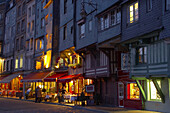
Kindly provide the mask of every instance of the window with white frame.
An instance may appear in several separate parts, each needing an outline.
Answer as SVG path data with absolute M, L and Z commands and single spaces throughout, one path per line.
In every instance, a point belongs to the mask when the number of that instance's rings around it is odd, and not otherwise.
M 85 36 L 85 24 L 84 23 L 80 25 L 80 38 L 84 38 Z
M 153 80 L 148 80 L 147 82 L 148 96 L 148 100 L 151 101 L 160 101 L 161 99 L 161 98 L 153 82 L 151 81 Z M 156 81 L 158 84 L 161 89 L 161 80 L 156 80 Z
M 45 25 L 45 19 L 43 18 L 41 18 L 41 27 L 42 29 Z
M 138 21 L 139 16 L 138 9 L 138 1 L 134 3 L 129 6 L 128 9 L 129 14 L 128 15 L 128 21 L 126 22 L 130 23 L 133 23 L 137 21 Z
M 88 24 L 89 31 L 92 31 L 92 20 L 90 20 Z
M 105 14 L 99 17 L 99 30 L 103 30 L 113 26 L 120 23 L 121 21 L 121 12 L 120 8 L 116 8 L 118 9 L 113 9 L 108 12 Z

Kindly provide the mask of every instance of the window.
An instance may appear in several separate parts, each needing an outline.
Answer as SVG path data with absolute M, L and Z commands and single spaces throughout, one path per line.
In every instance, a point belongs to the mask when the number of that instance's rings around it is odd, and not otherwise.
M 38 39 L 35 40 L 36 44 L 36 50 L 38 50 Z
M 33 48 L 33 39 L 32 37 L 30 41 L 31 49 L 32 51 Z
M 31 30 L 32 29 L 33 32 L 34 28 L 34 19 L 32 22 L 31 28 L 32 26 Z
M 27 51 L 29 51 L 29 41 L 26 42 Z
M 19 68 L 18 67 L 18 57 L 16 57 L 15 62 L 15 69 Z
M 67 36 L 67 26 L 64 26 L 63 33 L 63 40 L 66 40 Z
M 139 18 L 138 11 L 138 2 L 134 2 L 136 3 L 131 4 L 128 9 L 129 12 L 128 17 L 128 23 L 133 23 L 137 21 L 138 21 L 138 16 Z
M 32 15 L 36 14 L 35 13 L 35 5 L 33 5 L 32 8 Z
M 88 25 L 90 26 L 88 27 L 90 32 L 91 30 L 92 32 L 92 20 L 90 20 Z
M 45 25 L 45 23 L 44 20 L 45 22 L 44 18 L 41 18 L 41 27 L 42 29 Z
M 22 14 L 25 14 L 26 7 L 26 3 L 24 1 L 22 8 Z
M 9 3 L 10 7 L 10 9 L 13 5 L 13 1 L 12 1 Z
M 147 63 L 147 47 L 141 47 L 137 49 L 137 55 L 138 59 L 137 57 L 137 63 L 140 64 Z
M 140 91 L 136 83 L 128 83 L 127 86 L 127 99 L 138 99 L 136 100 L 140 99 Z
M 103 30 L 115 25 L 121 23 L 121 12 L 120 8 L 116 8 L 118 9 L 113 9 L 107 13 L 99 17 L 99 30 Z
M 0 20 L 4 19 L 3 18 L 3 14 L 1 12 L 0 14 Z
M 85 36 L 85 24 L 84 23 L 80 25 L 80 38 L 84 38 Z
M 21 37 L 21 41 L 20 44 L 21 46 L 20 45 L 21 50 L 24 49 L 24 37 Z
M 107 28 L 109 28 L 109 18 L 107 13 L 104 17 L 104 26 L 105 30 Z
M 17 25 L 17 33 L 21 32 L 20 31 L 20 22 L 18 22 Z
M 151 80 L 149 80 L 147 81 L 148 95 L 148 100 L 155 100 L 160 101 L 161 99 L 160 95 L 159 95 L 157 90 L 154 84 Z M 157 82 L 160 88 L 161 88 L 161 80 L 157 80 Z
M 152 9 L 152 0 L 147 0 L 147 11 L 151 11 Z
M 64 14 L 68 13 L 67 12 L 67 0 L 64 0 Z
M 17 13 L 18 17 L 21 16 L 21 6 L 18 7 L 18 12 Z
M 41 68 L 41 62 L 40 61 L 36 61 L 36 70 L 42 69 Z
M 37 18 L 39 18 L 39 9 L 37 9 Z
M 19 39 L 17 39 L 16 42 L 16 50 L 19 50 Z
M 40 49 L 43 49 L 44 47 L 44 39 L 41 39 L 40 42 Z
M 28 32 L 30 32 L 30 23 L 28 23 Z
M 29 12 L 28 13 L 30 18 L 31 16 L 31 7 L 29 7 Z
M 117 9 L 116 18 L 116 22 L 117 24 L 121 22 L 121 9 L 119 8 Z
M 21 30 L 24 31 L 25 29 L 25 19 L 23 19 L 21 25 Z
M 169 10 L 170 6 L 170 0 L 166 0 L 165 4 L 166 2 L 165 6 L 166 10 Z
M 71 26 L 71 35 L 73 32 L 73 26 Z
M 23 55 L 21 55 L 20 58 L 20 68 L 23 68 Z

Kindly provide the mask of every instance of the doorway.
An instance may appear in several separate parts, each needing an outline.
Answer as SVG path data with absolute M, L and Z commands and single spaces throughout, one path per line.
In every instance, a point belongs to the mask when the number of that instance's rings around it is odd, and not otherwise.
M 121 82 L 119 82 L 118 85 L 118 97 L 119 107 L 124 107 L 124 84 Z

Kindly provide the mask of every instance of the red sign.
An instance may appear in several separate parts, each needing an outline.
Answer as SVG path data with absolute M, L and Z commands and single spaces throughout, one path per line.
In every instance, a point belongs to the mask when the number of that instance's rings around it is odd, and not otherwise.
M 94 92 L 94 85 L 87 85 L 86 87 L 86 91 L 87 93 L 91 93 Z

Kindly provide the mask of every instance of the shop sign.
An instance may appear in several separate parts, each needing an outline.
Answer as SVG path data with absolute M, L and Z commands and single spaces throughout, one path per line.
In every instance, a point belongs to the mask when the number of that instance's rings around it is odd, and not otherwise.
M 94 92 L 94 85 L 87 85 L 86 87 L 86 91 L 87 93 L 91 93 Z

